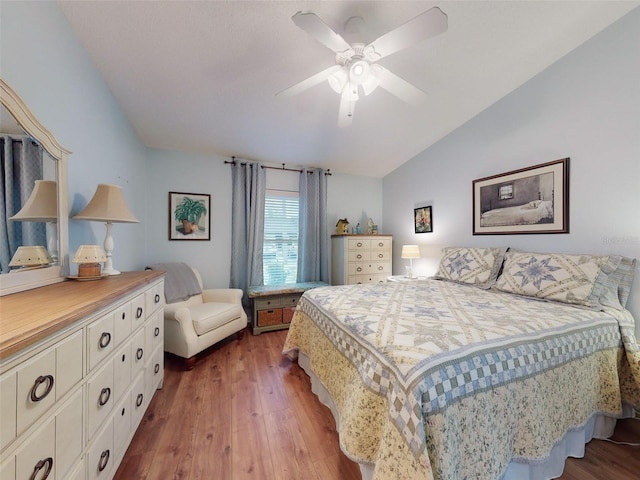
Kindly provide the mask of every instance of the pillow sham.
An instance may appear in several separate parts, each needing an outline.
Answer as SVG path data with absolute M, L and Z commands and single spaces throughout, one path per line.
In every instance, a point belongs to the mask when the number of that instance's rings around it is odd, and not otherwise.
M 619 309 L 625 308 L 630 293 L 634 275 L 636 259 L 620 256 L 610 255 L 608 261 L 603 267 L 599 276 L 596 282 L 596 288 L 595 292 L 599 293 L 599 297 L 601 305 Z
M 438 269 L 434 277 L 438 279 L 473 285 L 483 289 L 488 289 L 493 285 L 498 275 L 507 247 L 482 248 L 462 247 L 445 247 L 443 250 L 443 256 L 440 261 Z
M 609 256 L 570 254 L 536 253 L 515 251 L 511 251 L 506 254 L 502 272 L 495 284 L 496 289 L 505 292 L 588 307 L 594 309 L 601 309 L 600 297 L 609 287 L 607 277 L 617 269 L 616 259 Z

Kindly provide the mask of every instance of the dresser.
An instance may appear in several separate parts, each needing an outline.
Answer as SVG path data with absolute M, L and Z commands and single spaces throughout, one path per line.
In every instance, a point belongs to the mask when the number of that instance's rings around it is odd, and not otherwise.
M 164 302 L 163 271 L 128 272 L 94 281 L 66 281 L 0 298 L 0 479 L 46 479 L 71 480 L 112 478 L 154 393 L 163 383 L 163 306 Z
M 336 285 L 385 282 L 387 277 L 392 274 L 392 236 L 386 235 L 332 235 L 332 285 Z

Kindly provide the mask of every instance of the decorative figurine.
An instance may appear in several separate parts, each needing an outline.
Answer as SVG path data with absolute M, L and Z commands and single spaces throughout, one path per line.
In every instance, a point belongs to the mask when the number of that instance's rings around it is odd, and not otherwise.
M 367 226 L 367 232 L 369 235 L 373 234 L 374 225 L 375 225 L 372 219 L 370 218 L 369 218 Z
M 346 217 L 343 219 L 339 219 L 336 225 L 337 229 L 337 234 L 340 235 L 345 235 L 349 233 L 348 230 L 349 223 Z
M 358 222 L 355 228 L 356 234 L 361 234 L 361 228 L 359 223 Z

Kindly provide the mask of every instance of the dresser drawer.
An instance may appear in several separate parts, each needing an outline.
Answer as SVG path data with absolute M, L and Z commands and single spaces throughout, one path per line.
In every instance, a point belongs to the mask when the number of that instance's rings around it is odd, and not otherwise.
M 146 318 L 146 305 L 145 294 L 143 293 L 136 297 L 131 301 L 132 321 L 132 331 L 134 331 L 143 323 Z
M 11 456 L 4 461 L 0 466 L 0 479 L 5 480 L 11 480 L 16 478 L 16 473 L 15 456 Z
M 57 479 L 67 479 L 67 473 L 79 458 L 84 447 L 83 432 L 83 391 L 80 387 L 77 392 L 66 402 L 60 411 L 56 414 L 55 431 L 55 435 L 56 455 L 54 465 Z
M 351 262 L 359 262 L 366 261 L 370 260 L 371 256 L 371 252 L 367 250 L 362 250 L 364 251 L 349 251 L 348 254 L 348 261 Z
M 134 385 L 131 391 L 132 426 L 135 427 L 139 422 L 147 407 L 149 400 L 145 394 L 145 378 L 143 374 L 140 374 L 134 382 Z
M 145 313 L 147 317 L 157 309 L 164 305 L 164 290 L 163 283 L 154 286 L 145 292 L 145 303 L 146 311 Z
M 0 451 L 16 438 L 17 384 L 16 375 L 16 371 L 11 371 L 0 377 L 0 406 L 2 410 L 0 417 Z M 8 468 L 3 465 L 2 469 Z M 1 479 L 5 476 L 0 476 Z
M 20 435 L 55 403 L 56 392 L 55 349 L 50 349 L 33 358 L 17 370 L 17 409 L 13 414 L 16 419 L 18 436 Z M 3 406 L 2 415 L 10 414 Z
M 88 440 L 92 438 L 101 424 L 108 416 L 114 405 L 114 377 L 113 362 L 109 362 L 102 367 L 87 381 L 88 415 L 88 429 L 87 434 Z
M 163 336 L 164 319 L 162 310 L 155 311 L 145 325 L 145 332 L 146 338 L 145 345 L 146 351 L 150 353 L 162 342 Z
M 139 372 L 143 370 L 146 360 L 147 356 L 147 352 L 145 342 L 146 337 L 145 332 L 145 328 L 141 328 L 134 337 L 132 341 L 132 346 L 131 351 L 132 359 L 131 378 L 136 377 Z
M 386 250 L 390 252 L 392 246 L 392 242 L 391 238 L 380 238 L 378 239 L 372 239 L 371 242 L 371 249 L 375 251 L 378 250 Z
M 115 459 L 119 459 L 126 449 L 127 441 L 132 429 L 131 419 L 132 415 L 131 408 L 131 395 L 130 392 L 123 397 L 121 401 L 116 407 L 114 411 L 114 451 Z
M 362 238 L 348 238 L 347 246 L 348 250 L 369 250 L 371 247 L 371 240 Z
M 128 340 L 116 353 L 114 357 L 114 398 L 116 402 L 119 400 L 129 387 L 131 379 L 133 358 L 132 351 L 132 342 Z
M 32 474 L 37 471 L 33 478 L 44 478 L 47 471 L 49 471 L 49 478 L 55 478 L 55 417 L 51 419 L 35 431 L 25 442 L 16 453 L 15 459 L 16 463 L 16 479 L 19 480 L 32 478 Z
M 87 474 L 89 479 L 105 479 L 110 478 L 110 474 L 116 459 L 114 452 L 114 436 L 113 421 L 110 419 L 96 437 L 93 443 L 89 448 L 87 455 Z
M 294 294 L 290 295 L 283 295 L 281 298 L 281 306 L 284 307 L 295 307 L 298 303 L 299 300 L 301 296 L 301 294 Z
M 115 342 L 115 346 L 120 345 L 130 334 L 132 330 L 132 306 L 131 302 L 128 302 L 114 310 L 114 322 Z
M 95 368 L 98 364 L 112 353 L 115 344 L 114 331 L 114 314 L 112 312 L 91 323 L 88 328 L 88 344 L 87 348 L 89 364 L 88 370 L 90 371 Z

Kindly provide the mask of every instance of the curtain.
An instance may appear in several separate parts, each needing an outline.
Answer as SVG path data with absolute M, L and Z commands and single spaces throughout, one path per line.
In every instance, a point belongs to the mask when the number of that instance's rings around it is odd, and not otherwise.
M 30 222 L 10 221 L 10 217 L 16 214 L 28 199 L 35 185 L 35 180 L 43 179 L 43 148 L 27 137 L 15 137 L 4 135 L 0 137 L 0 271 L 6 274 L 9 270 L 8 265 L 17 248 L 22 245 L 47 245 L 46 230 L 46 224 L 42 222 Z
M 230 286 L 244 290 L 243 304 L 248 307 L 248 299 L 246 293 L 247 287 L 263 285 L 263 263 L 264 210 L 266 187 L 266 173 L 259 163 L 242 162 L 235 159 L 232 165 L 232 247 Z
M 300 172 L 299 189 L 299 240 L 298 263 L 298 282 L 321 281 L 329 283 L 329 236 L 327 226 L 327 179 L 324 171 L 318 168 L 310 169 L 305 168 Z

